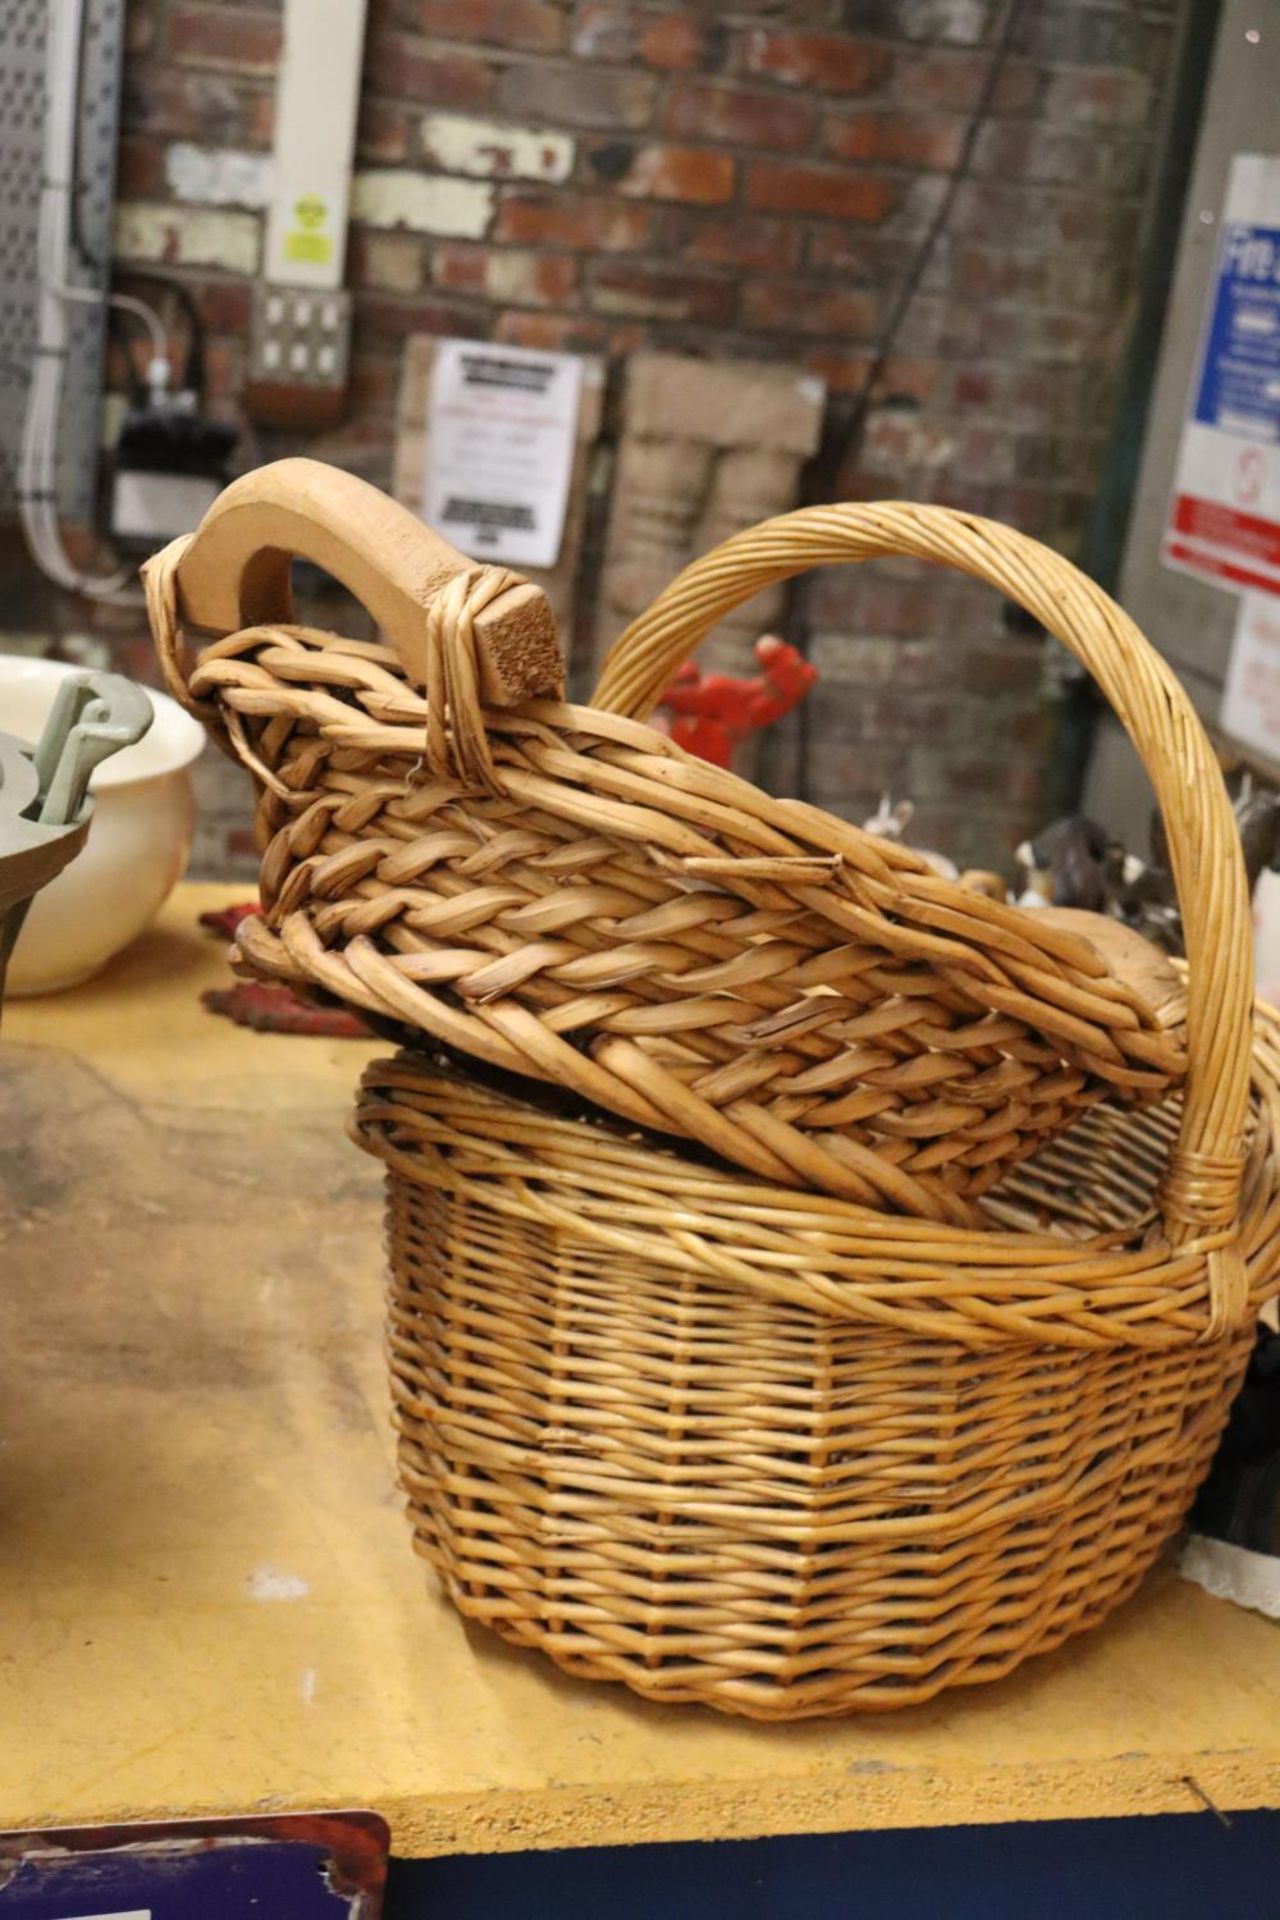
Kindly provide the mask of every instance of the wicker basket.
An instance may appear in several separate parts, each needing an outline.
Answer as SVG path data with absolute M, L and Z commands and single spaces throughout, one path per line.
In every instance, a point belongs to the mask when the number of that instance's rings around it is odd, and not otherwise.
M 542 596 L 505 572 L 467 566 L 411 516 L 357 480 L 296 460 L 250 474 L 223 493 L 192 540 L 177 542 L 147 569 L 153 627 L 173 691 L 199 708 L 259 781 L 264 917 L 242 933 L 242 962 L 262 975 L 324 990 L 497 1068 L 550 1082 L 644 1127 L 697 1142 L 763 1178 L 953 1225 L 975 1224 L 980 1195 L 1099 1098 L 1159 1098 L 1187 1075 L 1187 1134 L 1174 1164 L 1168 1207 L 1188 1234 L 1234 1219 L 1249 996 L 1247 895 L 1233 822 L 1212 753 L 1177 682 L 1114 603 L 1056 554 L 995 524 L 934 507 L 850 506 L 792 514 L 740 536 L 687 570 L 617 644 L 591 709 L 558 703 L 560 661 Z M 1162 801 L 1193 966 L 1185 1035 L 1177 1010 L 1150 999 L 1105 950 L 1046 915 L 1025 915 L 940 878 L 919 856 L 692 758 L 641 722 L 673 666 L 723 613 L 767 583 L 811 565 L 903 553 L 953 565 L 995 584 L 1066 641 L 1104 687 L 1144 757 Z M 290 625 L 290 555 L 317 560 L 367 601 L 388 643 L 366 646 Z M 183 627 L 227 634 L 192 661 Z
M 1099 1106 L 987 1197 L 988 1231 L 937 1229 L 706 1168 L 594 1123 L 441 1072 L 413 1053 L 368 1069 L 355 1137 L 387 1164 L 391 1278 L 390 1350 L 403 1482 L 417 1541 L 460 1611 L 578 1675 L 621 1681 L 643 1696 L 775 1720 L 898 1707 L 998 1676 L 1097 1621 L 1130 1593 L 1179 1521 L 1207 1467 L 1251 1347 L 1254 1310 L 1280 1286 L 1277 1021 L 1268 1015 L 1255 1052 L 1236 1292 L 1224 1295 L 1204 1245 L 1170 1250 L 1154 1197 L 1177 1131 L 1177 1111 Z
M 998 1674 L 1104 1615 L 1141 1577 L 1205 1470 L 1280 1262 L 1276 1024 L 1252 1048 L 1249 906 L 1235 826 L 1209 746 L 1180 687 L 1118 608 L 1062 559 L 1002 527 L 934 508 L 846 507 L 791 515 L 741 536 L 690 568 L 617 645 L 591 709 L 558 701 L 560 663 L 544 601 L 514 575 L 469 566 L 370 488 L 301 461 L 248 475 L 147 572 L 151 618 L 168 677 L 259 779 L 265 921 L 247 924 L 242 960 L 265 975 L 333 993 L 417 1039 L 418 1052 L 370 1071 L 356 1128 L 389 1168 L 395 1392 L 417 1537 L 461 1609 L 579 1673 L 624 1680 L 641 1693 L 775 1719 L 897 1705 Z M 672 666 L 727 609 L 803 566 L 888 553 L 948 561 L 1032 609 L 1097 676 L 1145 759 L 1163 809 L 1188 942 L 1185 1024 L 1094 940 L 945 883 L 915 855 L 702 764 L 641 723 Z M 368 603 L 387 644 L 361 644 L 289 625 L 293 554 L 322 564 Z M 692 1144 L 677 1154 L 600 1119 L 598 1109 Z M 424 1036 L 468 1058 L 470 1078 L 439 1071 L 421 1050 Z M 190 657 L 183 627 L 227 635 Z

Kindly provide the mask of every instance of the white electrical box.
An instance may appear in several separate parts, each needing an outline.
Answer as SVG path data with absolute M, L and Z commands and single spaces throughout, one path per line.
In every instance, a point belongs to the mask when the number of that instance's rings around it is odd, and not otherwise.
M 117 472 L 113 484 L 110 525 L 114 540 L 145 543 L 153 549 L 195 527 L 221 491 L 221 481 L 206 476 L 128 469 Z
M 365 0 L 286 0 L 282 57 L 277 82 L 277 122 L 274 152 L 274 192 L 268 220 L 263 278 L 272 285 L 322 290 L 339 288 L 343 280 L 352 159 L 359 99 L 366 7 Z

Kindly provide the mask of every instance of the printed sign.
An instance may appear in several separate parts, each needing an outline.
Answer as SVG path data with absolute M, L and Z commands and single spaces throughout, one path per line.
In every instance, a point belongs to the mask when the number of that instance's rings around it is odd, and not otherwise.
M 1280 594 L 1280 157 L 1236 155 L 1230 170 L 1214 284 L 1189 415 L 1184 427 L 1163 555 L 1166 564 L 1199 574 L 1230 589 Z
M 577 357 L 450 339 L 438 344 L 433 368 L 424 474 L 423 517 L 435 529 L 474 558 L 547 569 L 555 564 L 561 544 L 575 447 L 583 365 Z
M 284 256 L 287 261 L 325 265 L 331 260 L 333 253 L 333 238 L 326 228 L 330 212 L 321 196 L 312 194 L 301 196 L 293 205 L 293 225 L 285 233 L 283 244 Z
M 1220 718 L 1224 732 L 1280 766 L 1280 598 L 1248 592 L 1241 598 L 1227 673 Z

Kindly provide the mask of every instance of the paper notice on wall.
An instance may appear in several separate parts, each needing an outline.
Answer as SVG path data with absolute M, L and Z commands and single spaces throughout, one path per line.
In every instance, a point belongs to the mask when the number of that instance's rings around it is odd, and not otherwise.
M 1280 157 L 1236 155 L 1231 166 L 1203 340 L 1184 425 L 1163 551 L 1165 564 L 1201 575 L 1232 591 L 1247 589 L 1280 595 Z
M 456 340 L 439 342 L 433 366 L 424 473 L 423 518 L 442 535 L 474 558 L 528 567 L 549 568 L 557 561 L 563 532 L 576 440 L 583 365 L 578 357 Z
M 1240 601 L 1224 689 L 1220 718 L 1223 732 L 1280 766 L 1280 597 L 1246 592 Z

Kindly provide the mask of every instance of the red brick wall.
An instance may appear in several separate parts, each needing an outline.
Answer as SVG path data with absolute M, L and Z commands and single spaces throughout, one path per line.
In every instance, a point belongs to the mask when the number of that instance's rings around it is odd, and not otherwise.
M 587 0 L 370 0 L 357 190 L 349 273 L 356 297 L 351 412 L 343 425 L 304 444 L 381 482 L 388 476 L 400 339 L 419 328 L 621 356 L 639 345 L 804 364 L 844 392 L 860 385 L 891 293 L 944 189 L 986 68 L 994 7 L 984 0 L 744 0 L 732 9 Z M 949 502 L 1003 518 L 1070 551 L 1077 547 L 1099 468 L 1136 272 L 1158 111 L 1169 65 L 1175 0 L 1029 0 L 974 167 L 886 374 L 885 392 L 916 405 L 876 410 L 847 491 Z M 813 726 L 814 797 L 857 813 L 883 783 L 917 793 L 926 830 L 968 857 L 1000 858 L 1033 816 L 1043 731 L 1035 644 L 1007 632 L 992 600 L 963 585 L 944 592 L 901 569 L 832 575 L 817 594 L 818 655 L 832 689 Z M 192 285 L 207 319 L 214 405 L 232 414 L 244 360 L 249 281 L 260 243 L 261 169 L 251 159 L 269 150 L 280 13 L 268 1 L 131 0 L 120 167 L 120 263 L 163 260 Z M 190 145 L 245 156 L 199 174 Z M 411 176 L 439 175 L 438 191 L 410 213 Z M 258 458 L 304 443 L 262 433 L 248 443 Z M 209 190 L 250 204 L 195 205 L 181 195 Z M 457 116 L 500 124 L 510 138 L 457 124 Z

